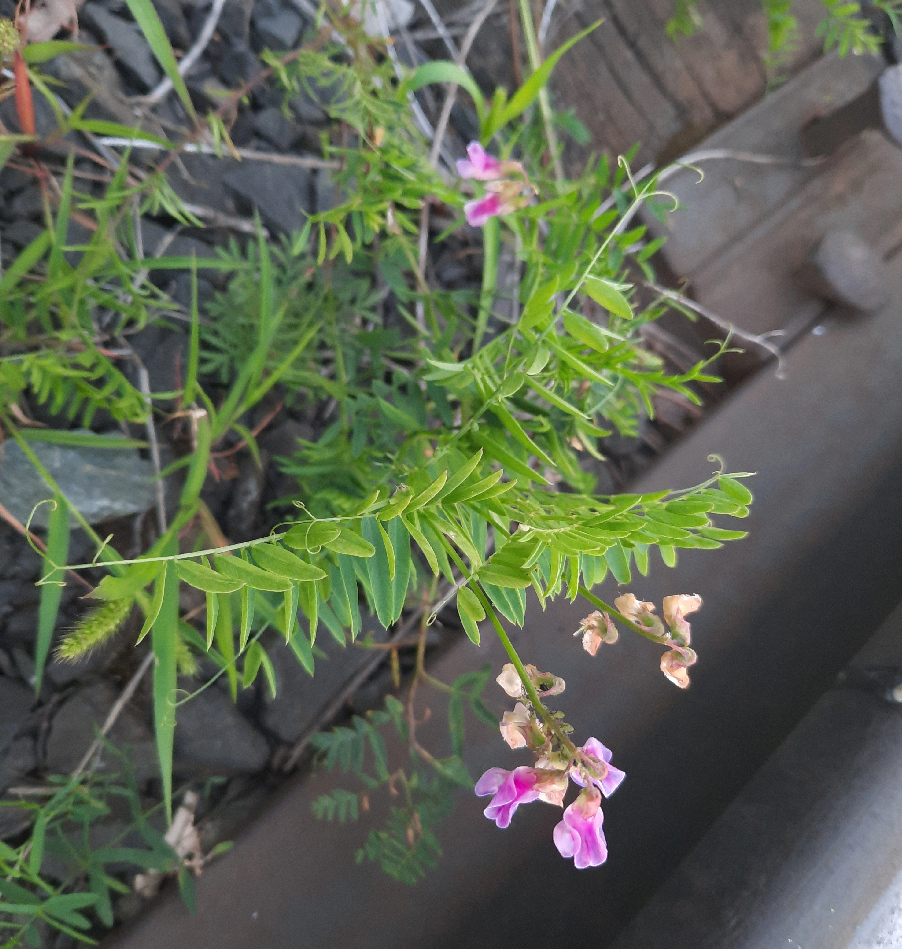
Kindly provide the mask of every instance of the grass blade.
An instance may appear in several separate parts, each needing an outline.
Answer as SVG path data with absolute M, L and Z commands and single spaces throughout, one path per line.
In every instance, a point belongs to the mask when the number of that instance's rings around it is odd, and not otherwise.
M 163 787 L 163 794 L 168 821 L 172 821 L 172 769 L 176 703 L 178 622 L 179 601 L 178 596 L 179 581 L 175 571 L 174 563 L 170 561 L 166 565 L 164 590 L 160 610 L 152 629 L 152 647 L 156 660 L 153 679 L 153 700 L 156 740 Z M 173 541 L 166 555 L 172 555 L 178 552 Z
M 172 84 L 176 92 L 192 119 L 197 122 L 197 116 L 183 79 L 179 73 L 177 61 L 162 24 L 151 0 L 126 0 L 128 7 L 143 33 L 152 51 Z
M 40 691 L 45 666 L 58 613 L 63 587 L 54 581 L 41 586 L 38 621 L 38 634 L 35 651 L 35 692 Z M 60 565 L 65 564 L 68 556 L 70 533 L 68 507 L 61 495 L 56 494 L 54 498 L 55 505 L 50 515 L 47 539 L 47 555 L 54 564 Z M 54 568 L 48 563 L 42 577 L 44 580 L 55 572 Z

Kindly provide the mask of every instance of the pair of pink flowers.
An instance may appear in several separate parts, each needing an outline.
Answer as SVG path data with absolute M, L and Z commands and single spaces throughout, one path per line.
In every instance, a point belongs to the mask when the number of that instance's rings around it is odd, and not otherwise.
M 484 226 L 490 218 L 506 214 L 522 206 L 525 202 L 523 195 L 524 187 L 532 188 L 521 163 L 513 161 L 503 161 L 487 153 L 478 142 L 471 142 L 467 148 L 468 158 L 457 161 L 457 172 L 462 178 L 485 182 L 486 194 L 482 197 L 466 203 L 464 209 L 467 222 L 474 227 Z
M 476 784 L 475 793 L 479 796 L 494 795 L 484 813 L 501 828 L 507 828 L 518 805 L 540 800 L 562 806 L 569 779 L 584 789 L 573 803 L 565 809 L 562 821 L 556 825 L 553 834 L 554 843 L 562 856 L 573 859 L 577 869 L 601 865 L 607 858 L 607 847 L 602 829 L 603 815 L 600 807 L 602 795 L 609 797 L 624 779 L 625 773 L 610 764 L 612 752 L 596 739 L 591 737 L 579 750 L 581 760 L 590 764 L 591 770 L 574 764 L 565 769 L 519 767 L 511 771 L 500 768 L 489 769 Z

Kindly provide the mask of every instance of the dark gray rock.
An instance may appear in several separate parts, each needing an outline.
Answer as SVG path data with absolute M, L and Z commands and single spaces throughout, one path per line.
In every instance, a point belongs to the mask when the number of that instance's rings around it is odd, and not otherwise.
M 7 753 L 17 734 L 29 720 L 31 708 L 35 700 L 34 693 L 23 684 L 15 680 L 0 676 L 0 760 Z
M 281 109 L 274 107 L 269 107 L 256 114 L 254 123 L 257 132 L 273 146 L 283 151 L 289 151 L 302 137 L 303 131 L 297 123 L 285 117 Z
M 180 0 L 152 0 L 154 6 L 168 37 L 173 45 L 182 50 L 186 50 L 191 46 L 192 38 Z
M 312 213 L 309 171 L 301 168 L 246 161 L 236 170 L 226 175 L 224 180 L 227 186 L 243 199 L 246 205 L 257 210 L 267 227 L 288 233 L 300 229 L 305 221 L 303 211 Z
M 141 512 L 154 503 L 153 466 L 133 449 L 111 449 L 78 447 L 35 442 L 30 446 L 73 505 L 93 524 L 108 519 Z M 28 519 L 36 505 L 52 496 L 52 492 L 37 475 L 31 463 L 16 444 L 8 440 L 0 450 L 0 496 L 8 510 L 23 523 Z M 34 512 L 32 526 L 47 527 L 50 505 L 42 504 Z
M 805 282 L 819 296 L 836 303 L 864 312 L 873 312 L 882 308 L 889 299 L 886 268 L 883 260 L 871 247 L 855 234 L 847 231 L 836 230 L 830 232 L 820 241 L 803 273 Z
M 265 726 L 285 742 L 294 743 L 308 730 L 319 724 L 322 715 L 360 669 L 373 658 L 370 651 L 352 645 L 342 649 L 321 625 L 316 645 L 327 654 L 325 659 L 316 658 L 315 676 L 311 678 L 303 668 L 290 648 L 282 641 L 277 641 L 267 650 L 273 664 L 277 683 L 277 696 L 273 699 L 268 691 L 265 692 L 265 707 L 262 720 Z M 364 621 L 364 632 L 371 630 L 376 641 L 384 642 L 385 631 L 374 622 Z
M 128 22 L 111 13 L 97 4 L 87 4 L 80 15 L 101 34 L 110 46 L 123 69 L 145 90 L 150 90 L 160 81 L 161 71 L 146 41 L 137 24 Z
M 327 115 L 313 97 L 307 91 L 302 91 L 289 100 L 289 105 L 302 121 L 308 124 L 319 125 L 325 123 L 327 119 Z
M 24 217 L 31 218 L 39 216 L 43 209 L 43 199 L 39 188 L 35 186 L 22 190 L 14 199 L 9 206 L 9 214 L 16 219 Z
M 255 53 L 244 43 L 224 42 L 211 47 L 210 56 L 217 76 L 225 85 L 231 88 L 239 87 L 257 75 L 263 67 Z
M 223 184 L 223 176 L 232 163 L 220 159 L 214 156 L 195 154 L 184 154 L 179 158 L 189 177 L 179 174 L 171 174 L 170 178 L 173 189 L 183 200 L 196 204 L 207 206 L 228 214 L 234 214 L 236 209 L 234 199 L 231 193 Z
M 116 653 L 119 643 L 118 637 L 114 636 L 89 653 L 74 661 L 64 661 L 53 659 L 47 663 L 45 670 L 45 677 L 56 686 L 60 687 L 98 675 L 104 671 Z
M 261 507 L 266 474 L 253 457 L 248 454 L 240 457 L 238 464 L 238 476 L 235 481 L 226 519 L 226 529 L 230 538 L 234 541 L 244 541 L 259 536 L 263 528 Z
M 226 0 L 218 25 L 218 32 L 229 38 L 233 42 L 245 45 L 249 42 L 251 13 L 254 7 L 254 0 Z
M 43 233 L 44 228 L 35 222 L 24 218 L 21 218 L 2 228 L 2 235 L 3 243 L 20 249 L 25 247 Z
M 151 325 L 130 337 L 130 342 L 147 370 L 152 391 L 170 392 L 178 388 L 177 367 L 187 365 L 188 342 L 184 334 L 174 332 L 161 326 Z
M 315 190 L 315 204 L 317 213 L 333 209 L 339 202 L 339 196 L 337 187 L 331 174 L 327 169 L 320 169 L 315 172 L 314 186 Z
M 16 609 L 6 617 L 3 626 L 4 637 L 11 643 L 33 643 L 36 636 L 38 616 L 38 607 L 27 606 Z
M 179 707 L 177 711 L 174 754 L 175 766 L 181 770 L 222 773 L 255 772 L 263 769 L 269 760 L 269 746 L 265 738 L 244 718 L 225 694 L 214 686 L 204 690 Z
M 312 426 L 308 423 L 288 418 L 273 428 L 264 432 L 258 439 L 259 447 L 268 452 L 271 456 L 280 457 L 291 457 L 298 449 L 300 440 L 310 441 L 314 439 L 315 433 Z
M 188 257 L 195 256 L 200 260 L 214 256 L 214 251 L 210 244 L 203 240 L 181 232 L 171 239 L 171 229 L 162 226 L 146 218 L 141 219 L 141 231 L 144 257 L 148 258 L 161 256 L 170 257 Z M 182 273 L 185 271 L 159 271 L 163 273 Z M 160 248 L 164 248 L 162 255 L 158 252 Z
M 294 11 L 264 0 L 256 4 L 252 17 L 252 21 L 255 33 L 263 47 L 279 51 L 292 49 L 299 39 L 304 22 L 300 14 Z
M 52 720 L 47 740 L 43 766 L 51 774 L 69 774 L 75 769 L 94 740 L 119 695 L 107 682 L 98 682 L 80 689 L 59 706 Z M 126 706 L 106 738 L 120 750 L 129 749 L 138 782 L 157 776 L 159 772 L 156 748 L 150 729 L 134 710 Z M 118 759 L 101 751 L 99 768 L 113 774 L 120 770 Z
M 9 839 L 18 835 L 30 826 L 33 820 L 34 810 L 21 806 L 20 799 L 5 798 L 0 800 L 0 839 Z
M 37 761 L 34 738 L 28 736 L 23 736 L 14 740 L 0 755 L 0 792 L 4 791 L 35 768 Z

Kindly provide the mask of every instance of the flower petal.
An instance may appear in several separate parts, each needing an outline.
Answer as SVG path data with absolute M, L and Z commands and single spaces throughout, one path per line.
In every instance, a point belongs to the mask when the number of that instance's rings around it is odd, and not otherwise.
M 511 772 L 498 767 L 490 769 L 484 773 L 477 783 L 474 790 L 477 796 L 486 796 L 490 794 L 495 794 Z
M 474 141 L 467 146 L 468 159 L 456 161 L 458 173 L 462 178 L 487 181 L 500 177 L 503 172 L 502 163 L 495 157 L 486 153 L 480 144 Z
M 467 222 L 474 227 L 482 227 L 490 218 L 500 215 L 503 211 L 504 206 L 500 195 L 490 193 L 479 199 L 468 202 L 463 206 Z

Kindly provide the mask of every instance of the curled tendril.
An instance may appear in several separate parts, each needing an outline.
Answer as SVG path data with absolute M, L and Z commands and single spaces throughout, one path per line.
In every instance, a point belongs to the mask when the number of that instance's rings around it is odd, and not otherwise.
M 103 541 L 94 556 L 91 562 L 91 567 L 97 567 L 100 556 L 113 538 L 114 534 L 109 534 Z

